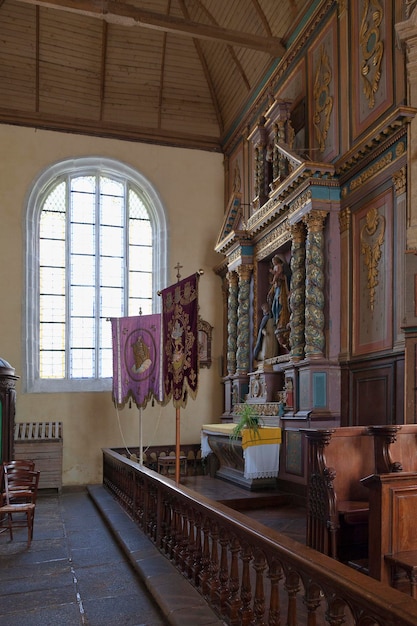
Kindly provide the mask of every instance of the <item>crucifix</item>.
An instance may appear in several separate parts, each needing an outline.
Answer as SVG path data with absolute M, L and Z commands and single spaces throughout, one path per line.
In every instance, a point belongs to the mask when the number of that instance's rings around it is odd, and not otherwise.
M 179 264 L 179 262 L 178 261 L 176 266 L 173 267 L 177 270 L 176 278 L 177 276 L 177 282 L 179 282 L 181 277 L 180 272 L 179 270 L 183 268 L 183 266 Z

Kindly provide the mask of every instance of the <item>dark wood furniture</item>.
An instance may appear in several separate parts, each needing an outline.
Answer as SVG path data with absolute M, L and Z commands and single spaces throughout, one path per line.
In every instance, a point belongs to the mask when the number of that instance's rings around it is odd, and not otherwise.
M 14 457 L 13 448 L 13 439 L 15 414 L 16 396 L 15 385 L 18 378 L 15 374 L 14 368 L 4 359 L 0 358 L 0 462 L 8 461 Z
M 307 495 L 307 545 L 343 562 L 367 559 L 368 533 L 369 491 L 360 480 L 374 473 L 379 474 L 400 472 L 403 468 L 412 470 L 413 464 L 417 464 L 417 425 L 404 426 L 393 425 L 345 427 L 331 429 L 302 429 L 308 442 Z
M 417 517 L 417 472 L 400 472 L 388 474 L 374 474 L 366 478 L 362 482 L 369 490 L 369 560 L 368 571 L 371 576 L 387 584 L 395 584 L 399 568 L 405 571 L 412 581 L 417 569 L 417 535 L 415 529 L 415 521 Z
M 308 441 L 307 496 L 307 545 L 327 555 L 345 562 L 355 559 L 363 559 L 367 557 L 369 494 L 360 479 L 374 472 L 374 447 L 373 440 L 365 427 L 344 427 L 333 429 L 302 429 Z

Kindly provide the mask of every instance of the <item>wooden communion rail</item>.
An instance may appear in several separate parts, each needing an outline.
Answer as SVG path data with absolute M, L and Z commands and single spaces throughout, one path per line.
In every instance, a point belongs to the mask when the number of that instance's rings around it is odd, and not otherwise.
M 299 543 L 236 512 L 127 459 L 110 449 L 103 449 L 103 480 L 104 484 L 153 543 L 201 593 L 225 622 L 232 626 L 276 626 L 280 625 L 339 626 L 343 624 L 362 626 L 415 626 L 417 622 L 417 602 L 410 597 L 315 550 Z

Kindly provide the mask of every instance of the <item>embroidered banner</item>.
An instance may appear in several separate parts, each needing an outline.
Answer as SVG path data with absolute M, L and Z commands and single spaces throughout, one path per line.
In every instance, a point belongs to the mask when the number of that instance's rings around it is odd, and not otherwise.
M 174 407 L 185 407 L 187 399 L 187 390 L 194 399 L 196 395 L 198 383 L 198 275 L 196 274 L 182 280 L 162 291 L 163 363 L 163 372 L 165 403 L 173 398 Z
M 113 401 L 118 408 L 122 408 L 130 397 L 134 400 L 138 408 L 144 408 L 149 400 L 153 398 L 159 402 L 162 402 L 161 375 L 161 317 L 159 313 L 154 315 L 138 316 L 111 319 L 112 327 L 113 353 Z

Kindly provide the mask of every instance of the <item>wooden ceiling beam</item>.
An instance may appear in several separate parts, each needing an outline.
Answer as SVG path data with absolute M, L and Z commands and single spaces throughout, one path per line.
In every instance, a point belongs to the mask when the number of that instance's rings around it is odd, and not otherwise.
M 128 4 L 121 3 L 114 0 L 104 0 L 100 3 L 93 0 L 19 0 L 22 2 L 48 8 L 71 12 L 101 19 L 107 22 L 129 27 L 136 26 L 173 33 L 179 35 L 190 36 L 197 39 L 204 39 L 213 40 L 231 45 L 253 49 L 267 53 L 274 57 L 282 57 L 286 50 L 280 38 L 264 37 L 248 33 L 243 33 L 217 26 L 209 25 L 141 9 Z

